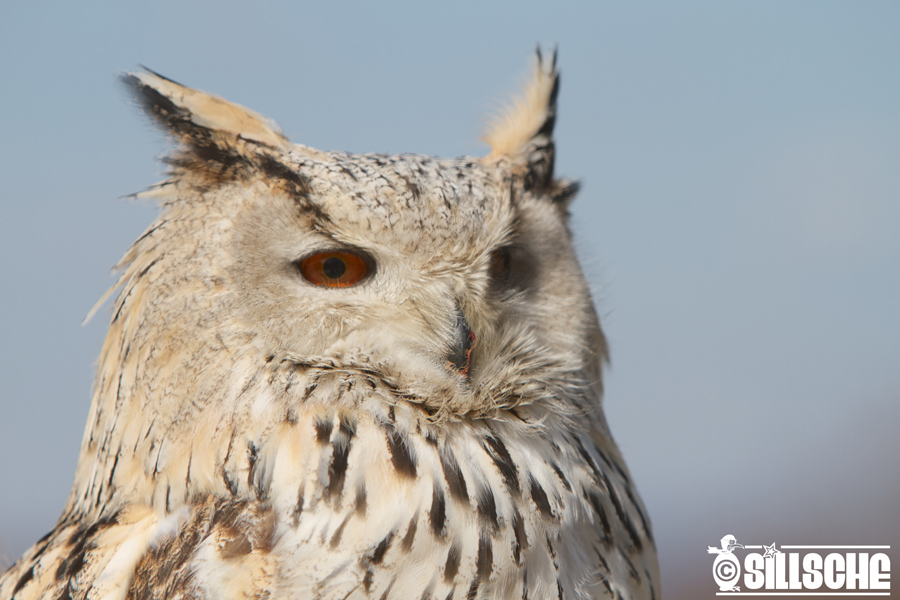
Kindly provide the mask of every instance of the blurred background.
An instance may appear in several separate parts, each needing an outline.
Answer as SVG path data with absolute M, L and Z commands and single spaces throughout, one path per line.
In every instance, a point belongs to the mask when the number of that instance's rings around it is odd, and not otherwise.
M 128 100 L 113 75 L 142 63 L 184 84 L 215 92 L 278 120 L 292 140 L 327 150 L 454 155 L 487 153 L 478 137 L 486 116 L 519 87 L 529 69 L 535 44 L 559 47 L 562 83 L 557 131 L 557 173 L 582 179 L 583 189 L 573 208 L 575 234 L 612 350 L 605 402 L 612 428 L 653 519 L 667 598 L 714 598 L 708 547 L 730 532 L 743 544 L 900 544 L 900 16 L 900 4 L 845 2 L 571 2 L 432 3 L 186 2 L 0 2 L 0 465 L 0 564 L 8 564 L 52 526 L 67 497 L 89 403 L 93 366 L 105 333 L 106 308 L 84 328 L 80 322 L 113 280 L 109 270 L 156 214 L 151 204 L 118 199 L 162 179 L 164 142 Z

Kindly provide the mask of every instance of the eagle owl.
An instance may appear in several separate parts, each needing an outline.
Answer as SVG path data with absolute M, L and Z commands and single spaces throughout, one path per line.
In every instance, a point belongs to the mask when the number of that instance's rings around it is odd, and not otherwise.
M 132 245 L 118 266 L 121 275 L 102 353 L 71 495 L 57 524 L 0 579 L 0 598 L 123 599 L 446 599 L 653 598 L 659 596 L 658 565 L 649 522 L 601 411 L 601 371 L 608 352 L 585 280 L 574 256 L 567 210 L 578 184 L 554 177 L 554 126 L 559 78 L 555 62 L 539 56 L 525 91 L 487 131 L 488 155 L 445 159 L 416 155 L 348 154 L 292 144 L 274 123 L 250 110 L 145 70 L 123 77 L 145 110 L 178 146 L 168 157 L 169 178 L 141 194 L 158 200 L 162 213 Z

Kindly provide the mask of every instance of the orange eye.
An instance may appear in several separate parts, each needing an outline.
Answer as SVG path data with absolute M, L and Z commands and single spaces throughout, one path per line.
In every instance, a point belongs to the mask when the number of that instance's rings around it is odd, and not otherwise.
M 303 276 L 310 282 L 316 285 L 328 287 L 349 287 L 357 284 L 365 278 L 369 271 L 369 266 L 364 258 L 357 254 L 348 251 L 337 250 L 317 253 L 300 260 L 300 270 Z

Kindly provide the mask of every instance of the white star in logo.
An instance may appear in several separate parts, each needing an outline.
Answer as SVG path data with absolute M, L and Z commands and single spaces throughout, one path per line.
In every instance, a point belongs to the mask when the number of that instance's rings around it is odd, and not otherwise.
M 774 543 L 770 546 L 762 545 L 765 550 L 764 558 L 774 556 L 775 554 L 779 554 L 782 552 L 775 548 L 776 544 Z

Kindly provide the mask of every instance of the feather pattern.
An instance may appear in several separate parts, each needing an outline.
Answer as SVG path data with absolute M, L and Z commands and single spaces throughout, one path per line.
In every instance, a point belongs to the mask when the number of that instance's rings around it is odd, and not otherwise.
M 0 578 L 0 598 L 123 599 L 283 598 L 338 599 L 654 598 L 659 596 L 658 570 L 649 522 L 599 408 L 607 346 L 571 246 L 565 206 L 578 187 L 554 178 L 552 133 L 558 86 L 555 55 L 548 65 L 541 60 L 523 101 L 488 136 L 493 150 L 486 158 L 445 159 L 324 152 L 288 142 L 276 125 L 254 112 L 147 71 L 124 78 L 146 110 L 178 143 L 168 158 L 170 177 L 147 193 L 161 204 L 161 215 L 124 255 L 104 345 L 71 495 L 57 525 Z M 298 265 L 322 252 L 358 256 L 365 276 L 347 286 L 318 287 Z

